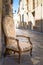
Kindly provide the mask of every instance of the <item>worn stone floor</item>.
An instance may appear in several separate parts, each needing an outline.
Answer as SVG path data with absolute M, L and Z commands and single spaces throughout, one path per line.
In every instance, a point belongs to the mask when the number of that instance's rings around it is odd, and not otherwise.
M 32 57 L 30 57 L 29 52 L 22 54 L 21 60 L 21 64 L 18 64 L 18 54 L 16 54 L 13 56 L 6 56 L 6 58 L 4 58 L 0 59 L 0 65 L 43 65 L 43 33 L 35 32 L 36 31 L 25 30 L 21 30 L 17 29 L 16 32 L 16 34 L 22 34 L 30 37 L 33 44 L 33 48 Z

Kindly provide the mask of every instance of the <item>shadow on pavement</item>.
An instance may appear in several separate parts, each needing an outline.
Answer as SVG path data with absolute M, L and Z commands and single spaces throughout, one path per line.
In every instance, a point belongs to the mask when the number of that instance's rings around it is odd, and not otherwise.
M 33 65 L 32 60 L 31 62 L 31 57 L 28 55 L 22 55 L 21 59 L 21 63 L 19 64 L 18 61 L 19 61 L 18 58 L 19 60 L 18 55 L 13 55 L 15 56 L 7 56 L 4 58 L 3 65 L 29 65 Z

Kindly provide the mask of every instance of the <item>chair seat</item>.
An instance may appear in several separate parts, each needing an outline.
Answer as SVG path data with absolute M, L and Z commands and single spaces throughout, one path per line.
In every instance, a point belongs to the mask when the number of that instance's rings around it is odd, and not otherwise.
M 19 45 L 20 45 L 21 51 L 25 51 L 30 50 L 32 46 L 31 45 L 29 42 L 23 42 L 21 41 Z
M 19 43 L 19 45 L 21 49 L 21 51 L 25 51 L 30 50 L 32 46 L 31 46 L 30 42 L 28 42 L 20 40 Z M 17 51 L 19 51 L 18 47 L 17 46 L 17 42 L 13 40 L 9 40 L 6 42 L 10 44 L 7 44 L 7 48 Z

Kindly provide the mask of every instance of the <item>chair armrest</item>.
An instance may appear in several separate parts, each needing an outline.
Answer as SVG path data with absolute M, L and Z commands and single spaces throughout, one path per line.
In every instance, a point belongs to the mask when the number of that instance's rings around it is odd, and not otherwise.
M 19 44 L 19 40 L 17 38 L 11 37 L 7 37 L 8 39 L 15 40 L 17 41 L 17 45 L 19 50 L 21 50 Z
M 22 35 L 16 35 L 16 37 L 23 37 L 28 39 L 31 45 L 32 45 L 32 43 L 30 39 L 30 37 Z
M 17 38 L 11 37 L 6 37 L 9 39 L 16 40 L 18 43 L 19 40 Z
M 30 39 L 30 37 L 22 35 L 16 35 L 16 37 L 22 37 Z

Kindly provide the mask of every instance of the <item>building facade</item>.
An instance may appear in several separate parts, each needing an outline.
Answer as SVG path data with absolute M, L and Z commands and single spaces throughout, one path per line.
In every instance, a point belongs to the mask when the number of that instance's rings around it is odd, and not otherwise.
M 34 17 L 32 13 L 33 7 L 33 1 L 31 0 L 20 0 L 19 9 L 18 15 L 19 13 L 20 15 L 20 22 L 24 23 L 23 27 L 24 25 L 26 28 L 33 29 L 33 27 L 35 24 L 35 22 Z M 30 8 L 30 6 L 31 6 L 31 7 Z
M 34 22 L 32 23 L 34 23 L 33 28 L 33 30 L 40 31 L 38 32 L 43 32 L 43 11 L 42 13 L 43 9 L 43 0 L 28 0 L 28 12 L 29 10 L 32 14 L 34 18 Z
M 43 32 L 43 11 L 42 13 L 43 9 L 43 0 L 20 0 L 19 8 L 19 12 L 18 12 L 20 15 L 20 22 L 26 22 L 27 23 L 27 27 L 29 27 L 31 21 L 31 29 L 34 30 L 41 32 Z
M 28 11 L 27 4 L 27 0 L 20 0 L 19 4 L 19 8 L 18 12 L 20 19 L 19 18 L 20 22 L 20 25 L 24 27 L 25 27 L 26 24 L 28 20 Z
M 34 17 L 35 23 L 34 21 L 35 25 L 33 27 L 34 30 L 38 31 L 43 32 L 43 14 L 42 16 L 43 12 L 42 13 L 43 9 L 43 0 L 31 0 L 33 1 L 30 0 L 29 2 L 30 6 L 28 6 L 29 10 L 30 10 Z M 31 3 L 32 1 L 33 5 Z M 31 1 L 31 2 L 30 3 L 30 1 Z M 32 6 L 31 7 L 31 5 L 32 5 Z

